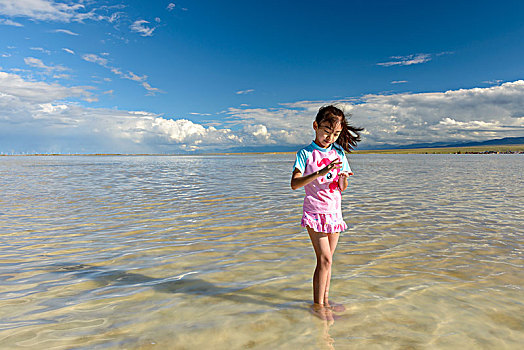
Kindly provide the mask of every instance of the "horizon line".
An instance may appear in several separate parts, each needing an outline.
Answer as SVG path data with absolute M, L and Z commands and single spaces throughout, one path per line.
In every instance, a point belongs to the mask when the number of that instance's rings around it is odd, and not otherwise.
M 413 153 L 413 154 L 431 151 L 441 151 L 445 153 L 455 153 L 464 150 L 464 152 L 473 151 L 479 152 L 486 151 L 495 151 L 499 152 L 503 151 L 524 152 L 524 144 L 510 144 L 506 145 L 491 145 L 471 146 L 431 147 L 409 148 L 376 149 L 358 150 L 353 150 L 348 154 L 393 154 L 397 152 L 400 154 Z M 5 157 L 14 156 L 12 157 L 35 156 L 127 156 L 131 157 L 138 156 L 186 156 L 233 155 L 245 155 L 268 154 L 295 154 L 295 151 L 254 151 L 252 152 L 247 151 L 243 152 L 221 152 L 199 153 L 44 153 L 12 154 L 0 154 L 0 156 Z

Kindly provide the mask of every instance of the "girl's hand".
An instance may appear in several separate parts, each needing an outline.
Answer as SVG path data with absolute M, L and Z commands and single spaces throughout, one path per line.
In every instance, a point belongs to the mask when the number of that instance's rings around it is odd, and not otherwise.
M 332 161 L 332 162 L 322 169 L 318 171 L 318 173 L 320 176 L 324 176 L 326 175 L 332 170 L 336 168 L 340 168 L 339 169 L 342 167 L 342 163 L 338 158 Z
M 343 172 L 339 173 L 338 185 L 341 191 L 345 191 L 347 189 L 348 185 L 348 177 L 351 175 L 347 172 Z

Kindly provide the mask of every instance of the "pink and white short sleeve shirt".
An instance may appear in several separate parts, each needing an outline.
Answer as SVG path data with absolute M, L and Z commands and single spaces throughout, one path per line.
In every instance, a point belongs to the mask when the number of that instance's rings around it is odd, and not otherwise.
M 304 186 L 306 195 L 304 199 L 303 210 L 309 213 L 341 213 L 341 192 L 338 186 L 339 172 L 346 172 L 351 175 L 353 174 L 343 150 L 337 145 L 332 145 L 327 148 L 322 148 L 313 141 L 310 145 L 298 151 L 295 162 L 294 167 L 300 171 L 304 176 L 315 172 L 323 168 L 337 158 L 342 162 L 342 169 L 334 169 L 329 173 L 323 177 L 319 177 L 310 183 Z

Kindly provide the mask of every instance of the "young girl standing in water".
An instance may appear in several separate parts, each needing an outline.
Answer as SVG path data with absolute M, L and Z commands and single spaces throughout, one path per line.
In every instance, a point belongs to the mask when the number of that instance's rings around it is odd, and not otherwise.
M 341 110 L 333 106 L 326 106 L 319 109 L 312 127 L 315 132 L 315 139 L 308 147 L 298 150 L 291 179 L 291 188 L 294 190 L 304 186 L 306 193 L 303 205 L 303 214 L 301 225 L 307 229 L 316 255 L 316 266 L 313 278 L 313 290 L 314 310 L 316 314 L 323 318 L 327 317 L 325 310 L 331 309 L 328 299 L 333 254 L 336 248 L 339 238 L 339 233 L 348 228 L 342 217 L 341 206 L 341 194 L 348 186 L 348 178 L 352 173 L 344 151 L 350 152 L 360 139 L 360 133 L 363 129 L 348 125 L 345 115 Z

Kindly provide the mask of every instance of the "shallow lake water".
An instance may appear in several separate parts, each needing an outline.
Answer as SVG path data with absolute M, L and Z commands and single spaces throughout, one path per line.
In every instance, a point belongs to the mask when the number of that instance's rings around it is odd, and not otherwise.
M 149 156 L 46 156 L 0 157 L 0 349 L 471 349 L 519 349 L 524 342 L 524 268 L 523 251 L 524 215 L 524 157 L 520 155 L 349 155 L 354 174 L 343 197 L 343 214 L 351 229 L 342 234 L 335 255 L 330 297 L 346 307 L 330 322 L 320 320 L 311 313 L 311 282 L 315 258 L 307 233 L 299 226 L 303 190 L 291 191 L 289 183 L 294 154 L 255 154 L 247 155 Z

